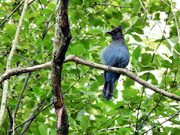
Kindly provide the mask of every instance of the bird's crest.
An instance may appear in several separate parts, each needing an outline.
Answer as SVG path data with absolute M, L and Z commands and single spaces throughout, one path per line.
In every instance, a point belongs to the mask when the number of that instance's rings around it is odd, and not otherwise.
M 122 34 L 122 26 L 120 24 L 119 26 L 113 29 L 112 31 L 116 32 L 116 33 L 120 31 Z

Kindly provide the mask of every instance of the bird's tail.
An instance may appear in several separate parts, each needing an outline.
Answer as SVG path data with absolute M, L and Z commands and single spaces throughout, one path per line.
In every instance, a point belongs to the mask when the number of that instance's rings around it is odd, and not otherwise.
M 103 97 L 104 98 L 108 100 L 112 100 L 114 88 L 114 84 L 113 84 L 110 82 L 106 82 L 105 81 L 104 86 L 102 93 Z

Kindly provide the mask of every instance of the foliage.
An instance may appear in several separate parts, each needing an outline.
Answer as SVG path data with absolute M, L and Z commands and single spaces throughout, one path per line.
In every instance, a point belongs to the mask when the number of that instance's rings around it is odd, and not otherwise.
M 106 32 L 119 25 L 123 26 L 126 42 L 130 52 L 131 60 L 128 68 L 135 73 L 141 78 L 148 81 L 155 86 L 175 94 L 180 95 L 180 56 L 175 52 L 161 33 L 158 26 L 161 26 L 164 33 L 171 42 L 176 50 L 180 53 L 180 47 L 177 28 L 180 28 L 180 14 L 179 10 L 175 13 L 178 26 L 176 25 L 171 4 L 168 0 L 158 0 L 141 1 L 145 8 L 143 8 L 140 2 L 136 0 L 107 0 L 103 1 L 99 0 L 71 0 L 69 4 L 69 11 L 72 39 L 66 55 L 74 54 L 78 57 L 89 60 L 93 62 L 100 63 L 100 55 L 101 49 L 105 48 L 111 42 L 111 38 Z M 102 98 L 103 72 L 97 69 L 92 69 L 86 66 L 80 65 L 70 62 L 63 64 L 62 79 L 62 89 L 64 93 L 64 101 L 67 109 L 69 122 L 69 134 L 127 134 L 134 134 L 135 130 L 141 133 L 152 127 L 155 128 L 150 131 L 154 134 L 167 134 L 169 133 L 176 134 L 180 129 L 174 126 L 180 125 L 178 117 L 172 118 L 168 124 L 161 125 L 161 122 L 174 114 L 179 110 L 178 101 L 164 97 L 141 86 L 125 76 L 121 77 L 114 94 L 114 100 L 108 101 Z M 51 60 L 53 48 L 54 27 L 56 12 L 58 5 L 55 1 L 42 0 L 31 3 L 26 13 L 15 56 L 13 57 L 12 68 L 21 67 L 27 67 L 47 62 Z M 38 110 L 33 112 L 33 108 L 39 105 L 42 100 L 46 105 L 51 104 L 50 69 L 44 69 L 44 70 L 33 72 L 30 77 L 18 111 L 15 121 L 16 126 L 25 121 L 31 113 L 37 114 Z M 15 34 L 23 6 L 17 9 L 6 23 L 1 26 L 0 37 L 0 76 L 4 73 L 6 66 L 7 59 Z M 33 121 L 25 134 L 55 134 L 56 116 L 52 105 L 40 113 Z M 18 102 L 18 98 L 21 93 L 26 74 L 22 74 L 18 76 L 11 77 L 9 87 L 9 91 L 7 99 L 7 104 L 12 114 Z M 0 24 L 5 20 L 21 1 L 5 1 L 1 0 L 0 7 Z M 4 121 L 0 133 L 7 133 L 9 124 L 9 115 L 6 110 Z M 16 134 L 20 134 L 23 130 L 23 125 L 16 129 Z M 178 10 L 175 7 L 176 3 L 173 2 L 174 11 Z

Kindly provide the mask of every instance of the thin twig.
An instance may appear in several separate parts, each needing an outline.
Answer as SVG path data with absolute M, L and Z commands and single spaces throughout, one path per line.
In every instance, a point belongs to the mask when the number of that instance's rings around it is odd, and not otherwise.
M 35 118 L 35 116 L 33 119 L 32 117 L 36 115 L 32 112 L 36 111 L 41 110 L 40 107 L 44 108 L 43 107 L 47 104 L 45 102 L 43 105 L 44 100 L 45 99 L 41 100 L 40 104 L 37 106 L 33 108 L 35 109 L 33 109 L 31 114 L 30 114 L 28 118 L 32 118 L 29 122 L 30 123 L 26 123 L 23 128 L 24 131 L 20 134 L 23 135 L 24 135 L 29 127 L 31 123 L 32 123 Z
M 102 129 L 98 131 L 101 132 L 109 130 L 114 130 L 119 129 L 123 127 L 127 128 L 131 128 L 136 125 L 131 125 L 133 126 L 129 125 L 124 125 L 126 126 L 115 127 Z
M 166 2 L 163 0 L 162 0 L 165 4 L 171 8 L 171 5 L 170 5 Z M 174 7 L 176 9 L 179 11 L 180 11 L 178 8 Z
M 169 121 L 176 116 L 179 115 L 180 110 L 178 111 L 173 115 L 166 120 L 159 124 L 161 124 L 161 125 L 167 122 L 168 121 Z M 149 131 L 157 127 L 155 126 L 153 126 L 153 127 L 142 133 L 140 134 L 143 135 Z
M 138 122 L 140 110 L 142 102 L 141 102 L 138 107 L 137 110 L 137 118 L 136 127 L 135 134 L 137 134 L 137 132 L 141 129 L 139 128 L 138 127 Z M 163 38 L 162 36 L 161 40 L 158 45 L 153 54 L 151 61 L 151 63 L 153 63 L 155 55 L 160 45 L 163 40 Z M 141 99 L 142 99 L 145 89 L 144 85 L 143 88 L 141 95 Z M 148 80 L 150 73 L 150 71 L 149 71 L 147 76 L 146 81 Z M 141 127 L 142 127 L 142 126 L 141 125 Z
M 10 120 L 8 132 L 7 135 L 11 135 L 10 129 L 11 131 L 13 124 L 13 118 L 9 108 L 9 107 L 8 103 L 6 107 L 8 112 L 9 118 L 10 119 L 9 122 Z
M 115 116 L 112 117 L 103 122 L 92 135 L 96 135 L 94 134 L 99 130 L 102 125 L 103 125 L 108 121 L 115 117 Z
M 123 8 L 131 8 L 133 7 L 122 6 L 118 6 L 106 3 L 97 3 L 97 5 L 103 5 L 116 7 Z
M 26 87 L 27 85 L 27 83 L 29 79 L 31 73 L 28 73 L 28 74 L 25 80 L 22 90 L 21 95 L 19 95 L 18 102 L 18 104 L 17 104 L 13 113 L 12 123 L 13 122 L 14 123 L 18 109 L 23 95 Z M 13 128 L 13 124 L 9 129 L 8 133 L 11 134 L 10 130 Z
M 179 41 L 178 39 L 179 45 L 180 48 L 180 37 L 178 25 L 177 21 L 176 14 L 174 11 L 173 7 L 172 0 L 170 0 L 172 10 L 172 14 L 173 13 L 176 26 L 178 37 Z
M 19 7 L 23 4 L 25 0 L 23 0 L 11 13 L 7 18 L 3 20 L 4 21 L 0 24 L 0 28 L 6 21 L 8 21 L 10 17 L 14 14 Z
M 28 82 L 29 78 L 31 74 L 32 73 L 28 73 L 26 78 L 24 82 L 24 86 L 23 84 L 21 95 L 19 95 L 18 102 L 18 103 L 15 108 L 14 112 L 15 116 L 15 118 L 17 113 L 21 100 L 23 95 Z
M 25 0 L 25 2 L 21 16 L 20 20 L 19 21 L 19 22 L 15 36 L 11 50 L 8 58 L 6 67 L 6 71 L 10 69 L 11 67 L 11 63 L 14 53 L 16 49 L 16 46 L 18 42 L 18 39 L 21 29 L 25 15 L 28 5 L 28 0 Z M 2 98 L 1 106 L 0 119 L 0 127 L 1 127 L 3 119 L 5 108 L 6 97 L 8 89 L 8 81 L 7 79 L 4 83 L 3 93 Z
M 67 89 L 63 92 L 63 95 L 76 84 L 78 81 L 90 71 L 94 68 L 90 68 L 90 69 L 86 71 L 83 75 L 76 80 L 76 82 L 75 82 Z
M 42 38 L 43 40 L 46 34 L 55 24 L 55 21 L 48 29 L 43 31 Z
M 120 117 L 122 116 L 119 116 L 115 118 L 107 127 L 107 130 L 111 125 L 112 124 L 116 121 L 114 120 L 116 120 Z
M 2 24 L 3 26 L 5 22 L 9 20 L 9 19 L 17 10 L 24 2 L 26 0 L 23 0 L 10 14 L 7 18 L 3 20 L 3 21 L 0 25 L 1 28 Z M 35 0 L 31 0 L 28 4 L 29 5 Z
M 157 25 L 158 25 L 159 28 L 162 34 L 171 47 L 174 51 L 175 53 L 176 51 L 176 54 L 180 55 L 180 54 L 173 46 L 169 40 L 166 36 L 162 29 L 161 28 L 161 27 L 156 21 L 152 19 L 153 22 Z M 142 7 L 147 14 L 148 16 L 149 14 L 142 3 L 141 0 L 139 0 L 140 3 Z
M 15 127 L 15 130 L 29 121 L 33 119 L 41 112 L 48 108 L 52 105 L 54 104 L 52 103 L 50 104 L 43 109 L 37 112 L 39 113 L 36 114 L 32 117 L 27 119 L 27 120 Z M 11 129 L 10 131 L 12 131 Z

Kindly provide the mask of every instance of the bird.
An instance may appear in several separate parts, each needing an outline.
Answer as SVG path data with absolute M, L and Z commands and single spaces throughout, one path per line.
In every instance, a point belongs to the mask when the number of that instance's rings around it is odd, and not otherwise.
M 108 32 L 107 33 L 111 35 L 112 39 L 112 41 L 109 46 L 108 46 L 104 49 L 101 52 L 101 59 L 102 63 L 108 66 L 111 66 L 120 68 L 124 68 L 128 65 L 130 56 L 129 57 L 129 52 L 125 42 L 124 36 L 122 32 L 122 30 L 123 30 L 121 25 L 119 25 L 119 26 L 113 29 L 112 31 Z M 112 100 L 113 96 L 114 86 L 115 84 L 118 80 L 121 74 L 119 73 L 115 73 L 107 71 L 104 71 L 104 85 L 102 93 L 104 99 L 111 100 Z

